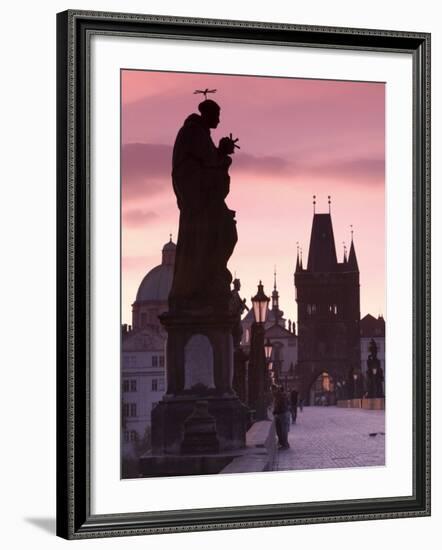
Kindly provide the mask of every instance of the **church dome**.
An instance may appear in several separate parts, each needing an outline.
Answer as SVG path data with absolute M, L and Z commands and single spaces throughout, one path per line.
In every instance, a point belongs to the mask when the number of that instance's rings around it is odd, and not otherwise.
M 143 279 L 138 289 L 135 303 L 156 301 L 157 302 L 166 302 L 172 285 L 173 280 L 176 245 L 171 240 L 163 246 L 162 252 L 162 263 L 149 271 Z
M 157 266 L 148 272 L 143 279 L 138 289 L 136 297 L 136 302 L 147 301 L 167 301 L 172 284 L 173 276 L 173 265 L 167 264 L 162 264 Z

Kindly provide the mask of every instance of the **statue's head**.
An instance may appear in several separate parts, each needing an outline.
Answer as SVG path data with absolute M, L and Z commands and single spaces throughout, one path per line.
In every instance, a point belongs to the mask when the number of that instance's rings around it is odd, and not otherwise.
M 198 109 L 201 114 L 202 118 L 208 126 L 210 128 L 216 128 L 220 121 L 220 107 L 214 100 L 207 99 L 199 104 Z
M 240 279 L 236 278 L 233 280 L 233 284 L 234 290 L 238 291 L 242 288 L 241 287 Z

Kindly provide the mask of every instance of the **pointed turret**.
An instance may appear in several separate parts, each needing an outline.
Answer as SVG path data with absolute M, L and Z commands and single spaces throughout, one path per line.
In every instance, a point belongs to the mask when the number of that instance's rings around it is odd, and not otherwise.
M 352 240 L 349 255 L 347 265 L 349 269 L 350 270 L 359 272 L 358 264 L 353 239 Z
M 302 268 L 301 269 L 300 252 L 299 242 L 296 242 L 297 250 L 296 264 L 295 273 L 299 272 Z
M 274 287 L 272 293 L 272 306 L 271 313 L 272 311 L 273 320 L 275 324 L 279 324 L 280 321 L 283 317 L 283 313 L 284 312 L 279 309 L 279 292 L 277 291 L 276 274 L 276 267 L 275 265 L 274 274 Z
M 272 295 L 272 310 L 276 310 L 275 311 L 279 310 L 279 294 L 277 290 L 276 277 L 276 268 L 275 266 L 274 273 L 274 285 Z

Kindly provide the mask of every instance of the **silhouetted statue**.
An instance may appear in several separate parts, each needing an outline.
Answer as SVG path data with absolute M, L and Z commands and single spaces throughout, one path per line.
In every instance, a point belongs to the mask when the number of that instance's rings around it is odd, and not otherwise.
M 383 397 L 383 386 L 384 376 L 380 361 L 377 356 L 377 345 L 373 338 L 371 339 L 369 345 L 369 355 L 367 361 L 368 389 L 368 397 L 375 398 L 379 398 Z
M 226 266 L 237 241 L 235 213 L 226 206 L 225 199 L 229 193 L 230 179 L 228 171 L 232 161 L 236 141 L 231 136 L 222 138 L 217 148 L 211 138 L 210 129 L 218 126 L 220 119 L 220 108 L 216 102 L 207 99 L 198 106 L 200 114 L 195 113 L 188 116 L 177 135 L 173 152 L 173 168 L 172 172 L 173 186 L 180 212 L 179 228 L 173 284 L 169 296 L 169 307 L 171 312 L 196 312 L 206 314 L 228 310 L 232 277 Z
M 241 284 L 239 279 L 235 278 L 233 281 L 233 290 L 231 291 L 230 306 L 229 308 L 231 313 L 236 317 L 236 322 L 232 330 L 234 348 L 236 349 L 240 347 L 241 339 L 242 341 L 243 332 L 241 320 L 241 317 L 244 311 L 249 309 L 246 304 L 246 299 L 242 299 L 239 293 L 241 288 Z

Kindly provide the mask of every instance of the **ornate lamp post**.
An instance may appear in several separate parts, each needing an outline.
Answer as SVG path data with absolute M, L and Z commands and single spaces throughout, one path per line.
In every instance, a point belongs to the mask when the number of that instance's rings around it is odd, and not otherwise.
M 253 308 L 254 322 L 251 327 L 251 339 L 249 369 L 249 404 L 250 408 L 255 410 L 255 419 L 262 420 L 267 418 L 267 409 L 265 399 L 266 390 L 267 368 L 266 362 L 267 356 L 271 358 L 271 346 L 266 346 L 264 341 L 265 325 L 268 306 L 270 299 L 265 295 L 262 283 L 259 281 L 257 294 L 251 298 Z
M 263 288 L 262 282 L 260 280 L 258 287 L 258 291 L 256 295 L 251 298 L 253 309 L 255 323 L 259 324 L 262 327 L 266 320 L 268 306 L 270 298 L 265 295 Z
M 271 387 L 275 382 L 275 375 L 273 370 L 272 357 L 272 353 L 273 345 L 268 337 L 264 345 L 264 349 L 267 368 L 265 375 L 264 384 L 266 396 L 266 400 L 270 405 L 271 399 Z
M 264 345 L 265 357 L 268 363 L 269 362 L 270 364 L 272 353 L 273 345 L 270 341 L 268 337 Z

